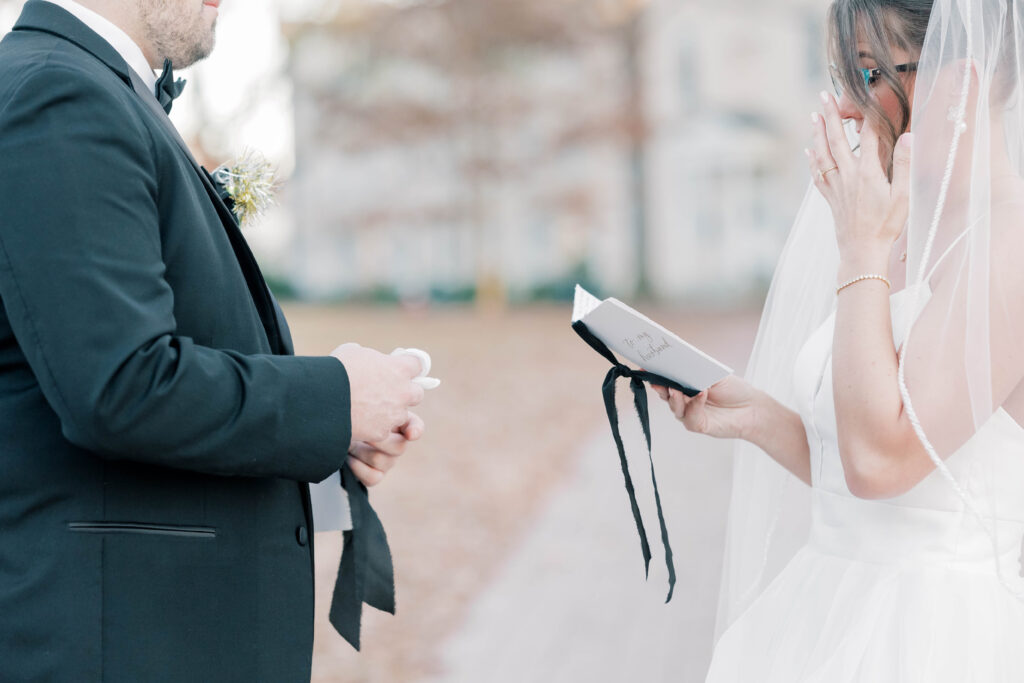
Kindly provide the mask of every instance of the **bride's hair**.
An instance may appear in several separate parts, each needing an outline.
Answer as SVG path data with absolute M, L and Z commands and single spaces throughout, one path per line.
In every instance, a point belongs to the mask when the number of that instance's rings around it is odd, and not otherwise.
M 883 148 L 891 150 L 899 136 L 906 131 L 910 123 L 911 107 L 910 99 L 899 77 L 891 52 L 892 46 L 904 50 L 916 61 L 923 45 L 934 0 L 835 0 L 828 10 L 828 52 L 844 90 L 864 114 L 878 133 Z M 893 123 L 869 92 L 862 76 L 857 42 L 859 30 L 871 49 L 871 53 L 881 73 L 881 77 L 895 93 L 900 109 L 900 121 Z

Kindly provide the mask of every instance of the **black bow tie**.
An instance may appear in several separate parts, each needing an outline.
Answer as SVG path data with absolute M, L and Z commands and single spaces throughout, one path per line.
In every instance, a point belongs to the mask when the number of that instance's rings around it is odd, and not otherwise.
M 172 65 L 170 59 L 165 59 L 162 74 L 156 83 L 156 96 L 160 104 L 169 115 L 171 111 L 174 99 L 180 96 L 186 84 L 184 79 L 174 79 Z

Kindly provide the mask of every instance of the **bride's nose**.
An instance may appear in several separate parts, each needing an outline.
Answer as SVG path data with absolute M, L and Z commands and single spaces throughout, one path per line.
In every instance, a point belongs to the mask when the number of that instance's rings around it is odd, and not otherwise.
M 844 121 L 851 120 L 855 121 L 855 127 L 858 133 L 860 131 L 863 123 L 863 114 L 846 92 L 844 92 L 839 98 L 837 102 L 837 109 L 840 116 Z

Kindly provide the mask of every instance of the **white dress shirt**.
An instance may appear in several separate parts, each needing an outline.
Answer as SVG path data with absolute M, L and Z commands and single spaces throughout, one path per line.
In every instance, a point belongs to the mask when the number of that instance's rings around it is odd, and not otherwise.
M 73 0 L 46 0 L 64 9 L 73 15 L 101 37 L 113 47 L 150 88 L 151 93 L 155 94 L 157 78 L 142 50 L 127 33 L 106 18 Z

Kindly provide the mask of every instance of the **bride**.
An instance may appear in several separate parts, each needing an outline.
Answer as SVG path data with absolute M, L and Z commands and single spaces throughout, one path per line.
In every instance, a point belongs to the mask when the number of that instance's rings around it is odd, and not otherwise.
M 811 114 L 812 147 L 807 153 L 813 180 L 774 279 L 746 378 L 730 377 L 693 398 L 663 387 L 655 388 L 688 430 L 738 440 L 717 642 L 707 681 L 756 683 L 1024 682 L 1024 588 L 1020 559 L 1024 525 L 1024 206 L 1024 92 L 1024 0 L 834 0 L 829 11 L 829 51 L 838 98 L 822 92 L 821 110 Z

